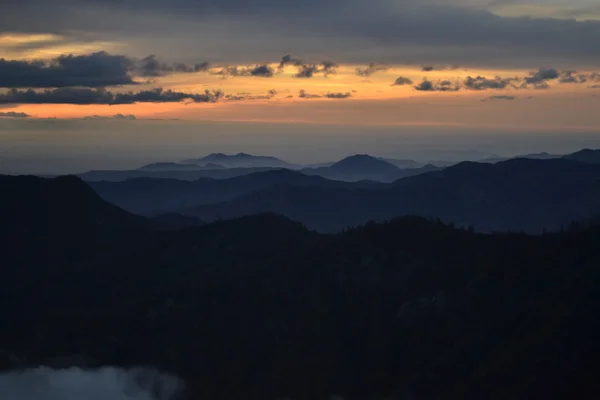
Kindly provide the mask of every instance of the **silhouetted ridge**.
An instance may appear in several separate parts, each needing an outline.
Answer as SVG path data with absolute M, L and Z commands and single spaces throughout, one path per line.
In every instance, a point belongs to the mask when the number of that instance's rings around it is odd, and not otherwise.
M 143 224 L 143 219 L 134 216 L 117 207 L 102 200 L 85 182 L 74 176 L 62 176 L 51 179 L 42 178 L 31 176 L 0 176 L 0 191 L 4 194 L 0 199 L 0 211 L 2 215 L 4 229 L 16 228 L 22 231 L 28 225 L 44 224 L 49 228 L 65 229 L 70 224 L 76 225 L 87 224 L 118 227 L 133 226 Z
M 398 167 L 386 161 L 364 154 L 358 154 L 346 158 L 334 164 L 330 168 L 334 171 L 339 171 L 347 173 L 392 173 L 397 171 Z
M 333 181 L 317 176 L 309 176 L 298 172 L 285 169 L 276 169 L 268 171 L 256 173 L 220 180 L 216 180 L 204 178 L 192 182 L 169 179 L 155 179 L 143 178 L 133 179 L 122 182 L 90 182 L 91 186 L 106 200 L 134 213 L 145 215 L 154 215 L 158 213 L 173 212 L 179 212 L 187 208 L 199 205 L 229 201 L 246 194 L 276 184 L 286 184 L 306 187 L 310 186 L 323 187 L 377 187 L 381 185 L 375 182 L 361 182 L 353 183 Z
M 600 164 L 600 150 L 592 149 L 583 149 L 579 151 L 565 156 L 563 158 L 571 160 L 585 163 Z

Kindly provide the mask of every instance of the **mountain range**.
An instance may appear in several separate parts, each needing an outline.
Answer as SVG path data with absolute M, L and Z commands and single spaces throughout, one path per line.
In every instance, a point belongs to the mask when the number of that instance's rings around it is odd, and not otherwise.
M 600 164 L 575 161 L 579 153 L 559 158 L 539 159 L 517 158 L 495 163 L 464 162 L 444 169 L 432 167 L 432 171 L 426 171 L 428 167 L 403 170 L 385 162 L 368 156 L 350 157 L 330 167 L 317 169 L 322 175 L 326 169 L 331 177 L 343 176 L 354 180 L 375 174 L 381 179 L 387 172 L 389 179 L 396 175 L 402 177 L 388 183 L 365 180 L 350 182 L 328 179 L 315 175 L 308 175 L 310 170 L 293 171 L 284 169 L 271 170 L 222 179 L 203 178 L 192 181 L 146 178 L 132 179 L 121 182 L 88 182 L 92 187 L 104 199 L 133 213 L 150 216 L 165 213 L 175 213 L 193 217 L 208 222 L 267 212 L 282 214 L 304 223 L 310 228 L 325 232 L 334 232 L 372 220 L 381 221 L 404 215 L 416 215 L 437 217 L 460 226 L 470 226 L 479 231 L 486 232 L 511 230 L 538 233 L 544 230 L 556 230 L 574 221 L 600 215 L 599 198 Z M 586 161 L 590 159 L 589 152 L 584 152 Z M 422 173 L 411 176 L 416 170 Z
M 274 185 L 239 197 L 230 201 L 181 209 L 182 213 L 194 216 L 206 221 L 232 218 L 264 212 L 276 212 L 305 223 L 308 227 L 326 232 L 333 232 L 372 220 L 384 220 L 403 215 L 417 215 L 438 217 L 461 226 L 471 226 L 482 232 L 511 231 L 541 232 L 545 229 L 555 230 L 573 221 L 600 214 L 600 166 L 591 164 L 585 164 L 563 159 L 544 160 L 515 159 L 495 164 L 465 162 L 442 170 L 405 178 L 385 186 L 374 188 L 350 188 L 327 186 L 311 188 L 303 188 L 289 184 Z

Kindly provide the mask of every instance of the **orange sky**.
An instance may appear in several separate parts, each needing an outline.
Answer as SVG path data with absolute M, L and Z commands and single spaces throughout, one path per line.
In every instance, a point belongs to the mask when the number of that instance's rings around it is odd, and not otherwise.
M 2 107 L 1 112 L 23 112 L 35 118 L 81 118 L 94 115 L 111 116 L 118 114 L 133 114 L 139 119 L 179 119 L 204 121 L 299 122 L 330 124 L 444 126 L 466 126 L 475 127 L 494 126 L 509 129 L 516 127 L 564 129 L 600 129 L 600 116 L 596 111 L 600 103 L 600 89 L 589 89 L 590 84 L 561 84 L 556 81 L 549 81 L 551 88 L 546 90 L 521 89 L 445 92 L 426 92 L 414 90 L 413 85 L 393 86 L 393 82 L 399 77 L 409 78 L 415 85 L 425 79 L 459 81 L 469 77 L 527 77 L 534 69 L 481 69 L 460 67 L 424 72 L 419 65 L 386 65 L 385 69 L 366 77 L 357 76 L 356 70 L 366 65 L 340 65 L 336 72 L 326 77 L 320 74 L 310 78 L 294 78 L 297 68 L 291 66 L 269 78 L 241 76 L 224 77 L 209 73 L 174 73 L 134 86 L 108 89 L 114 91 L 135 91 L 160 88 L 190 93 L 201 93 L 207 90 L 220 90 L 228 95 L 245 97 L 244 100 L 223 100 L 216 103 L 143 103 L 123 105 L 28 104 Z M 28 59 L 47 58 L 67 53 L 84 54 L 102 49 L 118 51 L 120 44 L 109 42 L 61 43 L 63 36 L 43 34 L 28 35 L 6 34 L 0 36 L 0 57 Z M 349 99 L 299 98 L 298 94 L 302 90 L 311 95 L 323 96 L 329 93 L 351 93 Z M 514 100 L 481 101 L 491 96 L 513 96 Z M 277 94 L 268 100 L 250 98 L 254 96 L 264 96 L 273 89 Z M 37 44 L 31 51 L 14 53 L 24 45 Z M 269 65 L 276 71 L 278 64 L 274 62 Z M 222 66 L 213 66 L 213 73 Z

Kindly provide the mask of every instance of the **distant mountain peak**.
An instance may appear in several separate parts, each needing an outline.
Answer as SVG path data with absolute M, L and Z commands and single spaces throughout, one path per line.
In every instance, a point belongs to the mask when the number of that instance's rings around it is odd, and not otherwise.
M 585 148 L 574 153 L 563 156 L 563 158 L 583 163 L 600 164 L 600 149 L 595 149 Z
M 212 153 L 204 157 L 196 159 L 185 160 L 184 163 L 190 163 L 203 165 L 210 162 L 214 162 L 226 168 L 237 168 L 260 167 L 272 167 L 276 168 L 281 167 L 288 168 L 293 166 L 287 162 L 272 156 L 259 156 L 241 152 L 236 154 Z
M 345 158 L 335 164 L 330 168 L 335 169 L 359 169 L 362 171 L 373 171 L 375 170 L 383 172 L 390 171 L 397 171 L 398 167 L 388 162 L 366 154 L 357 154 Z

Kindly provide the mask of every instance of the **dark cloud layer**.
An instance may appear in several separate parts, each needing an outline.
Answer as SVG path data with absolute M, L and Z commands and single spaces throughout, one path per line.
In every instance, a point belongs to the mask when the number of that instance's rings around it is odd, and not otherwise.
M 43 88 L 76 86 L 97 87 L 125 85 L 134 83 L 130 73 L 131 62 L 127 57 L 118 55 L 111 55 L 105 52 L 98 52 L 92 54 L 79 56 L 67 55 L 59 57 L 48 63 L 40 61 L 11 61 L 0 58 L 0 87 L 9 88 Z
M 163 55 L 168 49 L 181 54 L 213 46 L 214 53 L 230 59 L 217 62 L 242 63 L 270 58 L 277 52 L 290 48 L 291 38 L 295 39 L 294 49 L 310 55 L 327 54 L 338 60 L 366 63 L 374 61 L 389 63 L 405 60 L 428 65 L 467 65 L 495 63 L 527 65 L 533 61 L 593 65 L 600 61 L 600 22 L 535 18 L 515 18 L 498 16 L 480 7 L 463 6 L 451 1 L 415 0 L 384 1 L 344 0 L 285 2 L 278 0 L 258 0 L 250 2 L 245 0 L 174 0 L 170 1 L 150 0 L 8 0 L 0 16 L 0 29 L 5 31 L 58 33 L 83 31 L 92 32 L 100 39 L 132 38 L 150 45 L 160 35 L 162 49 L 154 50 Z M 214 34 L 215 27 L 220 29 L 218 34 Z
M 211 102 L 215 102 L 223 97 L 223 93 L 219 91 L 207 91 L 199 94 L 180 92 L 170 90 L 156 89 L 136 92 L 118 93 L 114 93 L 101 88 L 97 89 L 83 88 L 57 88 L 59 89 L 48 90 L 37 92 L 31 89 L 27 90 L 10 89 L 6 94 L 0 94 L 0 104 L 65 104 L 88 105 L 93 104 L 106 105 L 131 104 L 145 102 L 153 103 L 166 102 L 181 102 L 186 101 L 202 103 Z

